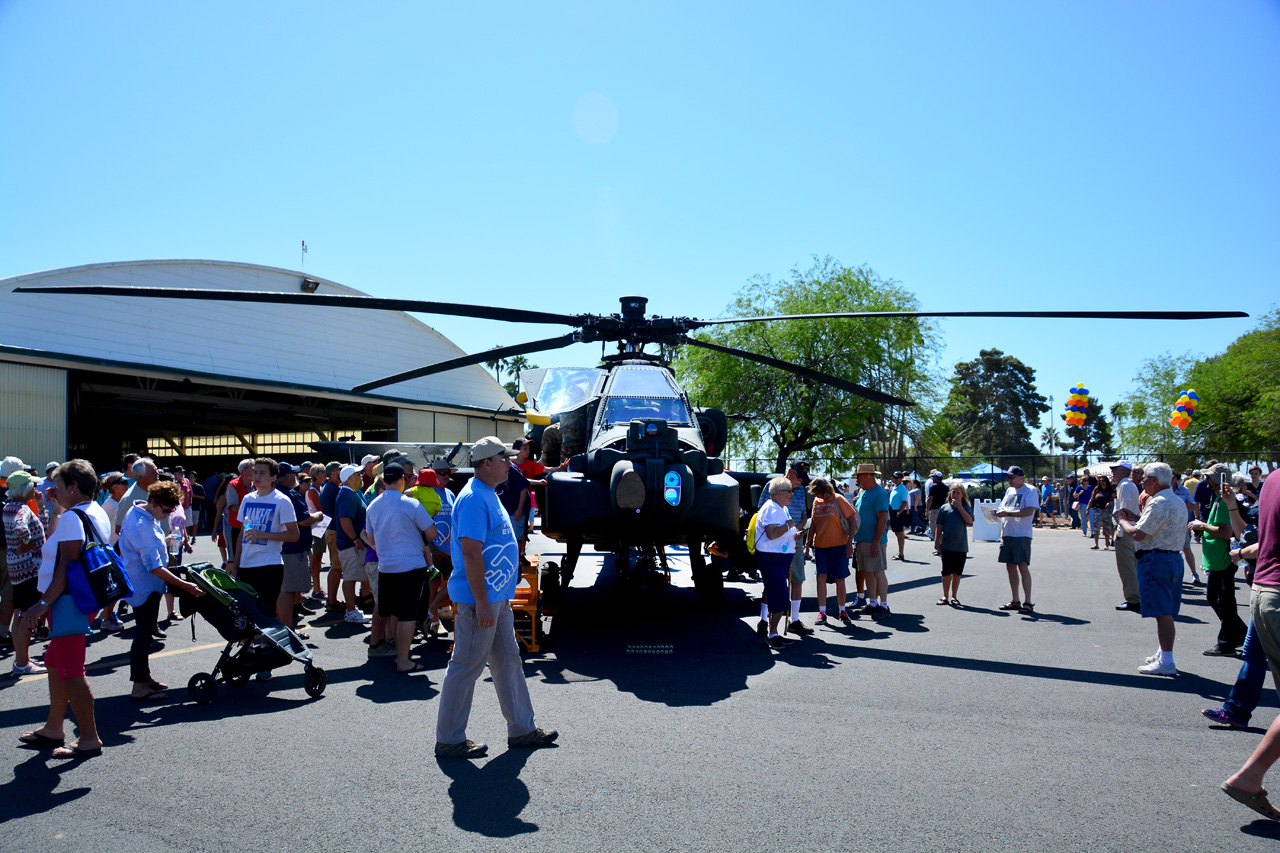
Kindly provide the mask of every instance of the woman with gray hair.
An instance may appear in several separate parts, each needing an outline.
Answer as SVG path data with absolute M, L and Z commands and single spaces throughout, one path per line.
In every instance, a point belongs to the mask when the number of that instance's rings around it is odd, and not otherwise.
M 29 650 L 31 633 L 22 617 L 25 611 L 40 600 L 37 582 L 41 551 L 45 540 L 45 529 L 40 519 L 27 504 L 35 491 L 35 478 L 24 470 L 10 474 L 7 483 L 7 499 L 3 511 L 3 518 L 8 575 L 13 588 L 14 611 L 11 632 L 15 653 L 12 674 L 25 675 L 45 672 L 45 667 L 29 659 Z
M 769 499 L 761 508 L 756 518 L 755 533 L 755 546 L 757 562 L 764 583 L 764 602 L 756 633 L 776 648 L 787 644 L 778 632 L 778 624 L 790 611 L 790 595 L 788 582 L 791 563 L 797 547 L 797 538 L 804 532 L 797 528 L 787 509 L 792 497 L 793 488 L 788 477 L 778 476 L 768 482 Z

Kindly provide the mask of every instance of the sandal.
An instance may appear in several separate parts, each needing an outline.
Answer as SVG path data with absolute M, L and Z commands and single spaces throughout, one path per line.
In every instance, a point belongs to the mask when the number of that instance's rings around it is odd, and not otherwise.
M 1021 610 L 1022 606 L 1021 602 L 1016 601 L 1012 601 L 1008 604 L 1002 605 L 999 609 L 1003 611 L 1010 611 Z
M 1224 781 L 1219 788 L 1230 797 L 1272 820 L 1280 821 L 1280 810 L 1270 803 L 1265 789 L 1261 789 L 1255 793 L 1251 794 L 1233 786 Z
M 1030 602 L 1025 602 L 1019 610 L 1020 613 L 1030 615 L 1034 615 L 1034 604 Z
M 153 690 L 143 696 L 130 695 L 131 700 L 140 703 L 157 702 L 169 700 L 168 694 L 162 691 L 157 690 Z
M 66 739 L 58 738 L 60 739 L 51 738 L 36 731 L 22 733 L 19 738 L 22 744 L 33 747 L 40 748 L 56 748 L 64 745 Z
M 54 750 L 50 755 L 55 758 L 68 759 L 74 758 L 79 759 L 101 756 L 103 748 L 99 747 L 94 749 L 84 749 L 77 744 L 70 747 L 60 747 Z
M 944 606 L 948 604 L 948 599 L 944 598 L 940 598 L 935 605 Z
M 957 598 L 952 598 L 949 603 L 953 607 L 959 607 L 962 605 Z
M 425 671 L 426 669 L 425 665 L 419 662 L 415 662 L 413 666 L 409 669 L 405 670 L 396 669 L 397 673 L 406 675 L 418 672 Z

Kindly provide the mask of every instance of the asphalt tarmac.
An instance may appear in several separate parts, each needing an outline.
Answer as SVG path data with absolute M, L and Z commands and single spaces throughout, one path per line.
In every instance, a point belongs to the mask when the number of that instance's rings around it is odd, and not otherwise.
M 755 636 L 759 584 L 730 584 L 723 614 L 708 616 L 698 608 L 684 558 L 675 557 L 671 588 L 626 593 L 597 556 L 587 553 L 542 653 L 526 655 L 525 667 L 539 725 L 561 732 L 555 749 L 510 752 L 492 687 L 479 683 L 468 736 L 491 745 L 488 759 L 439 761 L 433 757 L 436 699 L 446 663 L 446 645 L 435 641 L 414 650 L 428 671 L 407 677 L 394 672 L 394 658 L 366 659 L 365 629 L 321 619 L 309 630 L 316 660 L 330 678 L 322 698 L 308 699 L 297 664 L 237 691 L 222 685 L 212 705 L 190 702 L 183 687 L 194 673 L 212 668 L 223 643 L 201 619 L 170 625 L 165 650 L 152 655 L 153 675 L 172 686 L 170 702 L 143 706 L 128 699 L 127 631 L 90 638 L 90 678 L 105 749 L 101 758 L 64 762 L 17 746 L 19 732 L 41 725 L 49 701 L 44 676 L 0 677 L 0 742 L 11 744 L 12 775 L 0 788 L 0 849 L 57 851 L 428 849 L 467 850 L 1171 850 L 1275 850 L 1280 824 L 1263 820 L 1216 789 L 1255 747 L 1278 707 L 1270 677 L 1252 729 L 1232 730 L 1210 725 L 1199 710 L 1222 703 L 1240 662 L 1200 656 L 1217 633 L 1202 587 L 1186 586 L 1176 651 L 1178 678 L 1141 676 L 1136 669 L 1156 646 L 1154 622 L 1112 608 L 1121 598 L 1112 552 L 1091 552 L 1077 530 L 1036 530 L 1032 567 L 1037 615 L 1028 617 L 997 610 L 1011 596 L 995 543 L 974 542 L 957 609 L 937 606 L 939 562 L 921 537 L 908 540 L 906 562 L 890 562 L 892 617 L 826 628 L 777 652 Z M 556 560 L 558 545 L 535 535 L 531 550 Z M 811 563 L 803 620 L 816 616 Z M 206 536 L 195 557 L 217 559 Z

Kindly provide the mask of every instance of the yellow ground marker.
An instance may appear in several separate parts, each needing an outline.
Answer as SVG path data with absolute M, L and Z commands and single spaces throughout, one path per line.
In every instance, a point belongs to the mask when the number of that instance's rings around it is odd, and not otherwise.
M 168 650 L 148 655 L 151 660 L 165 657 L 222 647 L 226 643 L 220 642 L 187 647 L 187 648 Z M 18 679 L 17 683 L 21 684 L 46 680 L 47 676 L 45 673 L 24 676 Z M 102 659 L 86 666 L 86 671 L 105 668 L 118 662 Z M 127 652 L 122 655 L 127 662 Z

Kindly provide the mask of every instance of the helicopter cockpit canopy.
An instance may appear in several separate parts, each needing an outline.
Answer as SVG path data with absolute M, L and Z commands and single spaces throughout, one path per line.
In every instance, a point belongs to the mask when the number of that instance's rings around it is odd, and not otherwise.
M 540 370 L 522 372 L 521 377 L 535 404 L 534 409 L 545 414 L 555 414 L 571 411 L 590 401 L 597 394 L 599 386 L 606 375 L 606 371 L 595 368 L 554 367 Z M 534 374 L 541 374 L 536 388 L 530 388 Z
M 600 418 L 601 424 L 624 425 L 636 418 L 661 418 L 673 426 L 691 426 L 693 422 L 686 402 L 669 371 L 660 367 L 646 366 L 621 366 L 614 371 L 602 407 Z

